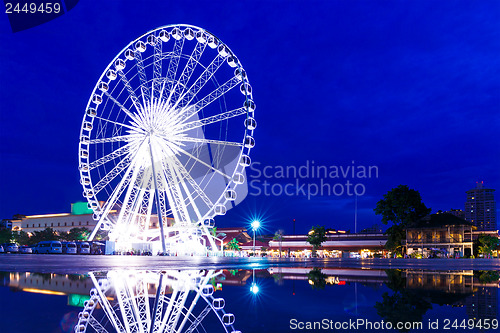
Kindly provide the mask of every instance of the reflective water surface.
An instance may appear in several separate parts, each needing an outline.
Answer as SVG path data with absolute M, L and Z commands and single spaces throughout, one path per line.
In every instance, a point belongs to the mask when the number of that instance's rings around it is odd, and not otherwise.
M 86 274 L 59 274 L 28 272 L 0 272 L 0 333 L 38 332 L 286 332 L 307 331 L 314 332 L 342 330 L 348 332 L 434 332 L 439 331 L 462 332 L 498 332 L 499 304 L 498 294 L 499 276 L 497 271 L 449 270 L 445 271 L 405 269 L 390 270 L 351 268 L 271 267 L 266 269 L 170 270 L 115 270 L 90 272 Z

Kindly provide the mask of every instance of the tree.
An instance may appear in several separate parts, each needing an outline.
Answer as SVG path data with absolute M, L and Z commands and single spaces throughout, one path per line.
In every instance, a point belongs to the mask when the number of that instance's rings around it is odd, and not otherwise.
M 102 241 L 109 240 L 108 233 L 109 235 L 109 230 L 99 229 L 96 234 L 94 238 L 94 240 L 98 241 Z M 90 236 L 90 235 L 91 234 L 87 235 Z
M 28 234 L 28 233 L 22 230 L 15 232 L 13 232 L 13 237 L 15 242 L 20 245 L 32 245 L 35 243 L 32 243 L 31 239 Z
M 30 239 L 33 243 L 33 244 L 37 243 L 41 241 L 44 241 L 59 240 L 60 238 L 56 231 L 49 227 L 45 229 L 40 231 L 34 231 Z
M 431 212 L 431 208 L 427 208 L 423 202 L 418 191 L 411 189 L 405 185 L 400 185 L 384 195 L 384 199 L 380 200 L 374 210 L 376 214 L 382 216 L 382 223 L 387 224 L 392 221 L 393 226 L 386 230 L 385 234 L 389 236 L 386 244 L 386 248 L 392 251 L 396 251 L 402 248 L 402 242 L 405 238 L 405 229 L 410 225 Z
M 426 312 L 430 309 L 432 309 L 432 304 L 426 300 L 420 292 L 407 289 L 406 284 L 406 279 L 403 275 L 401 270 L 386 270 L 388 281 L 384 283 L 393 291 L 392 295 L 385 291 L 382 295 L 382 302 L 376 302 L 375 307 L 378 314 L 387 322 L 391 322 L 395 328 L 398 322 L 421 322 Z M 403 327 L 397 330 L 401 332 L 407 332 L 410 330 Z
M 421 322 L 426 312 L 432 308 L 432 304 L 415 292 L 403 290 L 403 291 L 394 292 L 391 296 L 387 291 L 382 294 L 382 302 L 376 302 L 375 307 L 377 313 L 384 321 L 392 323 L 393 327 L 397 327 L 399 322 Z M 401 332 L 408 332 L 410 329 L 403 326 L 397 329 Z
M 87 240 L 90 234 L 90 230 L 84 227 L 74 227 L 76 228 L 71 228 L 69 232 L 61 234 L 60 238 L 67 241 L 82 241 Z
M 325 288 L 326 284 L 327 275 L 323 273 L 322 273 L 321 269 L 316 267 L 317 268 L 313 268 L 307 275 L 309 283 L 310 282 L 312 289 L 320 290 Z
M 325 227 L 323 226 L 319 226 L 314 227 L 314 225 L 311 229 L 308 234 L 307 241 L 308 242 L 312 245 L 313 249 L 312 254 L 313 252 L 313 256 L 316 256 L 316 252 L 321 246 L 322 242 L 326 241 L 326 234 Z
M 279 256 L 281 259 L 282 249 L 282 243 L 284 232 L 282 229 L 280 229 L 276 231 L 274 236 L 273 239 L 279 241 Z
M 7 229 L 3 229 L 1 230 L 0 231 L 0 244 L 3 243 L 10 243 L 13 239 L 13 235 L 11 230 Z
M 229 242 L 226 244 L 228 245 L 226 245 L 229 250 L 240 251 L 240 249 L 238 241 L 234 238 Z
M 493 270 L 480 270 L 478 271 L 474 271 L 474 276 L 478 277 L 479 282 L 484 284 L 487 283 L 498 283 L 500 277 L 498 272 Z
M 474 243 L 474 252 L 478 254 L 489 255 L 491 255 L 498 245 L 498 238 L 493 236 L 484 234 L 480 234 L 478 238 Z

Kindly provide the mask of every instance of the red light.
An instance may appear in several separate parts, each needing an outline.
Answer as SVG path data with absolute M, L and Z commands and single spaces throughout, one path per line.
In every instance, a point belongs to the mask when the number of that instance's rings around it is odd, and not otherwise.
M 339 280 L 338 285 L 345 285 L 346 283 L 346 281 L 340 281 Z

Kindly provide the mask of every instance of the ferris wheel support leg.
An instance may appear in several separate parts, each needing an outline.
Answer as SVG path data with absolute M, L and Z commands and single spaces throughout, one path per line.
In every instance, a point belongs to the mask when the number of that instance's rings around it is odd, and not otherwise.
M 205 226 L 203 226 L 202 229 L 204 233 L 208 239 L 211 246 L 213 250 L 217 252 L 219 251 L 217 246 L 214 240 L 214 237 L 213 237 Z M 222 248 L 221 249 L 222 251 Z
M 99 221 L 95 227 L 91 234 L 87 239 L 87 241 L 92 241 L 94 238 L 97 232 L 101 226 L 102 224 L 101 220 L 99 220 Z
M 150 144 L 150 154 L 152 166 L 154 184 L 155 188 L 155 196 L 158 214 L 159 220 L 161 238 L 162 244 L 162 248 L 163 254 L 166 254 L 166 248 L 164 230 L 163 222 L 163 218 L 161 208 L 159 192 L 157 179 L 154 160 L 153 155 L 151 143 Z

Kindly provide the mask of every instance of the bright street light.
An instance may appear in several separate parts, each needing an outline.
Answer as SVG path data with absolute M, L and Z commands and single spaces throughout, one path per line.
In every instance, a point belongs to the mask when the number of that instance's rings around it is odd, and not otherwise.
M 260 222 L 258 220 L 254 220 L 251 224 L 252 228 L 255 230 L 259 228 L 260 226 Z
M 253 282 L 250 288 L 250 290 L 253 294 L 257 294 L 259 291 L 259 287 L 254 283 Z

